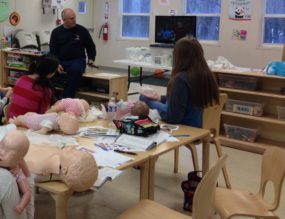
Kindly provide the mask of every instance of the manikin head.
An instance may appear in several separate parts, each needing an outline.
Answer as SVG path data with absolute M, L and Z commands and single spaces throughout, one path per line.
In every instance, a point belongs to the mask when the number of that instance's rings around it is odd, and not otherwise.
M 19 162 L 23 160 L 24 157 L 28 151 L 29 147 L 29 143 L 28 139 L 22 132 L 15 130 L 14 131 L 8 132 L 4 138 L 0 142 L 0 166 L 5 167 L 13 167 L 17 166 Z
M 70 8 L 66 8 L 62 11 L 61 15 L 63 22 L 63 24 L 64 28 L 68 29 L 72 28 L 76 26 L 76 15 L 74 11 Z
M 80 99 L 80 103 L 81 102 L 84 109 L 84 112 L 88 112 L 90 108 L 90 106 L 88 102 L 84 99 Z
M 78 131 L 79 127 L 79 122 L 75 116 L 69 113 L 60 113 L 57 121 L 60 129 L 63 133 L 68 134 L 74 134 Z
M 61 175 L 62 179 L 66 184 L 70 188 L 75 191 L 79 192 L 84 191 L 90 188 L 95 182 L 97 178 L 98 174 L 98 170 L 96 162 L 92 155 L 86 152 L 79 151 L 69 147 L 70 148 L 65 148 L 61 150 L 60 155 Z
M 131 110 L 131 114 L 137 116 L 141 119 L 147 118 L 149 113 L 149 108 L 147 104 L 141 101 L 137 101 L 134 105 L 132 109 Z

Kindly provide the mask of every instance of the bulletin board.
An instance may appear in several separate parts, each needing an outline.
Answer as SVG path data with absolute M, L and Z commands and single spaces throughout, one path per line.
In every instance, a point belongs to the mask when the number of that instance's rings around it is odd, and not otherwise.
M 9 16 L 9 0 L 0 0 L 0 22 L 2 22 L 6 20 Z

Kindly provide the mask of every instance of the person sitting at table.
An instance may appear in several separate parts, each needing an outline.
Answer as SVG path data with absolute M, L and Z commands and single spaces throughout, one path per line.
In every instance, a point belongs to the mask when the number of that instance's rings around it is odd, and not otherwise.
M 158 110 L 163 121 L 173 124 L 182 124 L 197 127 L 202 127 L 202 110 L 207 107 L 219 103 L 219 95 L 218 86 L 214 76 L 207 64 L 201 44 L 195 38 L 185 37 L 179 40 L 175 45 L 173 53 L 173 68 L 167 88 L 167 96 L 161 96 L 154 92 L 141 93 L 140 100 L 145 102 L 151 109 L 156 109 Z
M 54 56 L 50 55 L 43 55 L 36 60 L 31 63 L 29 67 L 28 75 L 24 75 L 17 79 L 16 83 L 14 87 L 8 114 L 9 118 L 13 118 L 14 116 L 23 115 L 28 112 L 33 112 L 42 114 L 46 112 L 50 105 L 52 100 L 53 88 L 50 79 L 55 73 L 58 67 L 59 62 Z

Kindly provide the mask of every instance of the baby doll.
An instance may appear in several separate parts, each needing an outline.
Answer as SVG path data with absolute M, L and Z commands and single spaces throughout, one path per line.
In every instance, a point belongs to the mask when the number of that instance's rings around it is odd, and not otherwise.
M 30 192 L 27 178 L 30 174 L 25 162 L 24 157 L 28 151 L 29 146 L 29 142 L 27 138 L 24 134 L 19 131 L 13 130 L 15 131 L 8 132 L 4 138 L 0 142 L 0 166 L 9 170 L 14 175 L 21 194 L 20 202 L 16 205 L 15 210 L 18 214 L 22 213 L 29 203 L 31 198 L 31 192 Z
M 135 116 L 137 116 L 141 119 L 144 119 L 148 117 L 149 113 L 149 108 L 147 104 L 141 101 L 137 101 L 134 105 L 131 110 L 131 114 Z
M 64 98 L 66 99 L 62 99 L 56 102 L 47 112 L 51 113 L 52 112 L 65 112 L 72 113 L 77 117 L 85 117 L 90 107 L 87 101 L 83 99 L 78 99 L 68 98 Z
M 28 153 L 26 157 L 26 161 L 31 171 L 38 176 L 34 179 L 38 182 L 44 182 L 49 181 L 60 180 L 64 182 L 71 190 L 79 192 L 85 191 L 95 184 L 98 174 L 98 170 L 96 162 L 91 154 L 81 151 L 77 150 L 72 147 L 67 147 L 60 149 L 56 147 L 52 147 L 45 145 L 31 145 Z
M 13 123 L 17 126 L 20 126 L 28 128 L 35 131 L 40 134 L 46 134 L 51 131 L 54 130 L 60 130 L 65 134 L 75 134 L 78 130 L 79 126 L 79 122 L 75 116 L 71 114 L 67 113 L 60 113 L 62 114 L 54 113 L 39 114 L 35 113 L 26 113 L 25 115 L 21 115 L 15 118 L 9 120 L 9 123 Z

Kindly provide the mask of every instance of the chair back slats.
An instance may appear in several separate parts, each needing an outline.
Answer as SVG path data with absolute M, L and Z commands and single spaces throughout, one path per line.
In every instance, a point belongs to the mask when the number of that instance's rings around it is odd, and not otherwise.
M 206 108 L 203 110 L 202 121 L 202 128 L 205 129 L 210 130 L 213 135 L 215 135 L 212 137 L 218 136 L 220 132 L 220 125 L 221 113 L 225 103 L 227 99 L 227 94 L 225 93 L 220 93 L 219 97 L 220 101 L 220 103 Z
M 282 61 L 285 62 L 285 43 L 283 47 L 283 52 Z
M 193 203 L 193 219 L 207 219 L 212 218 L 215 212 L 214 207 L 215 194 L 217 182 L 217 180 L 222 168 L 225 164 L 225 160 L 227 159 L 228 155 L 224 154 L 217 162 L 205 175 L 202 179 L 202 180 L 199 184 L 196 191 L 195 192 Z
M 285 149 L 275 147 L 271 147 L 267 149 L 266 150 L 262 159 L 261 182 L 260 189 L 258 194 L 264 198 L 267 183 L 272 182 L 274 189 L 274 198 L 272 203 L 271 204 L 267 203 L 272 211 L 278 208 L 280 200 L 281 190 L 285 174 Z

